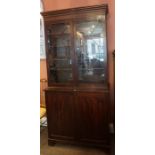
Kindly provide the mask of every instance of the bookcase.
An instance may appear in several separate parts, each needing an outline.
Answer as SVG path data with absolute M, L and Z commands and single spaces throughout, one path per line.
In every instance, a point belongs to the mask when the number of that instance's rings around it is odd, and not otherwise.
M 106 35 L 107 31 L 106 26 L 106 21 L 108 10 L 108 5 L 99 5 L 97 6 L 92 6 L 75 8 L 62 10 L 50 11 L 41 13 L 44 19 L 46 47 L 46 56 L 48 80 L 48 87 L 45 91 L 47 112 L 48 128 L 48 141 L 50 145 L 52 145 L 58 142 L 66 143 L 87 145 L 103 147 L 109 147 L 109 114 L 110 110 L 108 76 L 108 64 L 107 39 Z

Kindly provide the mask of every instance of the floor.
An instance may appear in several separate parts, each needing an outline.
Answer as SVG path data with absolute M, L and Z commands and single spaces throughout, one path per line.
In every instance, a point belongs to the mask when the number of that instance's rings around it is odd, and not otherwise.
M 47 132 L 47 127 L 43 127 L 41 128 L 40 143 L 40 155 L 109 155 L 107 154 L 101 149 L 92 148 L 82 147 L 78 147 L 78 146 L 57 144 L 54 146 L 48 146 L 47 137 L 48 137 Z

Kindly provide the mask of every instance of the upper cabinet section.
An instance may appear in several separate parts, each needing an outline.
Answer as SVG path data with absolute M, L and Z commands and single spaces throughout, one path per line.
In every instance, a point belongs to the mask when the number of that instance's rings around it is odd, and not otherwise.
M 47 67 L 49 86 L 58 85 L 69 85 L 76 86 L 82 84 L 107 84 L 107 63 L 106 30 L 106 23 L 107 5 L 101 5 L 99 6 L 86 7 L 63 10 L 47 12 L 42 13 L 44 19 L 45 29 L 46 47 L 47 63 Z

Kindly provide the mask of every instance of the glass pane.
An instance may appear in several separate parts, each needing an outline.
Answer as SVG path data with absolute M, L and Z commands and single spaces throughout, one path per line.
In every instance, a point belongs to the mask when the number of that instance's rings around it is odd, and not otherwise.
M 79 79 L 80 81 L 91 82 L 103 82 L 105 79 L 105 59 L 106 49 L 105 45 L 106 45 L 105 39 L 106 41 L 105 34 L 105 29 L 104 20 L 98 20 L 94 21 L 80 22 L 76 23 L 76 43 L 75 41 L 76 47 L 76 51 L 78 62 L 79 69 L 78 70 L 79 74 Z
M 68 81 L 69 82 L 70 81 L 71 83 L 72 79 L 72 71 L 69 69 L 63 69 L 65 70 L 61 69 L 63 70 L 57 69 L 55 69 L 51 70 L 53 69 L 50 70 L 51 80 L 52 80 L 57 83 L 62 83 Z
M 61 23 L 59 24 L 53 24 L 51 27 L 51 31 L 49 31 L 49 33 L 55 35 L 53 34 L 57 35 L 60 34 L 58 35 L 66 34 L 70 34 L 71 33 L 71 29 L 69 24 Z
M 47 34 L 48 32 L 48 51 L 49 67 L 50 80 L 51 80 L 58 83 L 68 82 L 72 81 L 72 68 L 71 49 L 71 32 L 70 30 L 71 28 L 69 24 L 65 24 L 64 23 L 60 24 L 56 24 L 52 25 L 48 28 Z
M 52 68 L 57 69 L 71 69 L 72 65 L 72 63 L 71 59 L 54 59 L 50 61 L 50 68 L 51 68 L 54 69 Z

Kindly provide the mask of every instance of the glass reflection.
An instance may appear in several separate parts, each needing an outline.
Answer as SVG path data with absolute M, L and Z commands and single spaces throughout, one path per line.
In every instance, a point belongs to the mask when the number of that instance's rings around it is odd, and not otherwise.
M 76 26 L 76 50 L 78 62 L 79 70 L 79 80 L 82 81 L 96 82 L 100 81 L 104 81 L 104 68 L 105 48 L 105 43 L 104 26 L 103 22 L 95 21 L 90 21 L 92 22 L 87 22 L 77 23 Z

